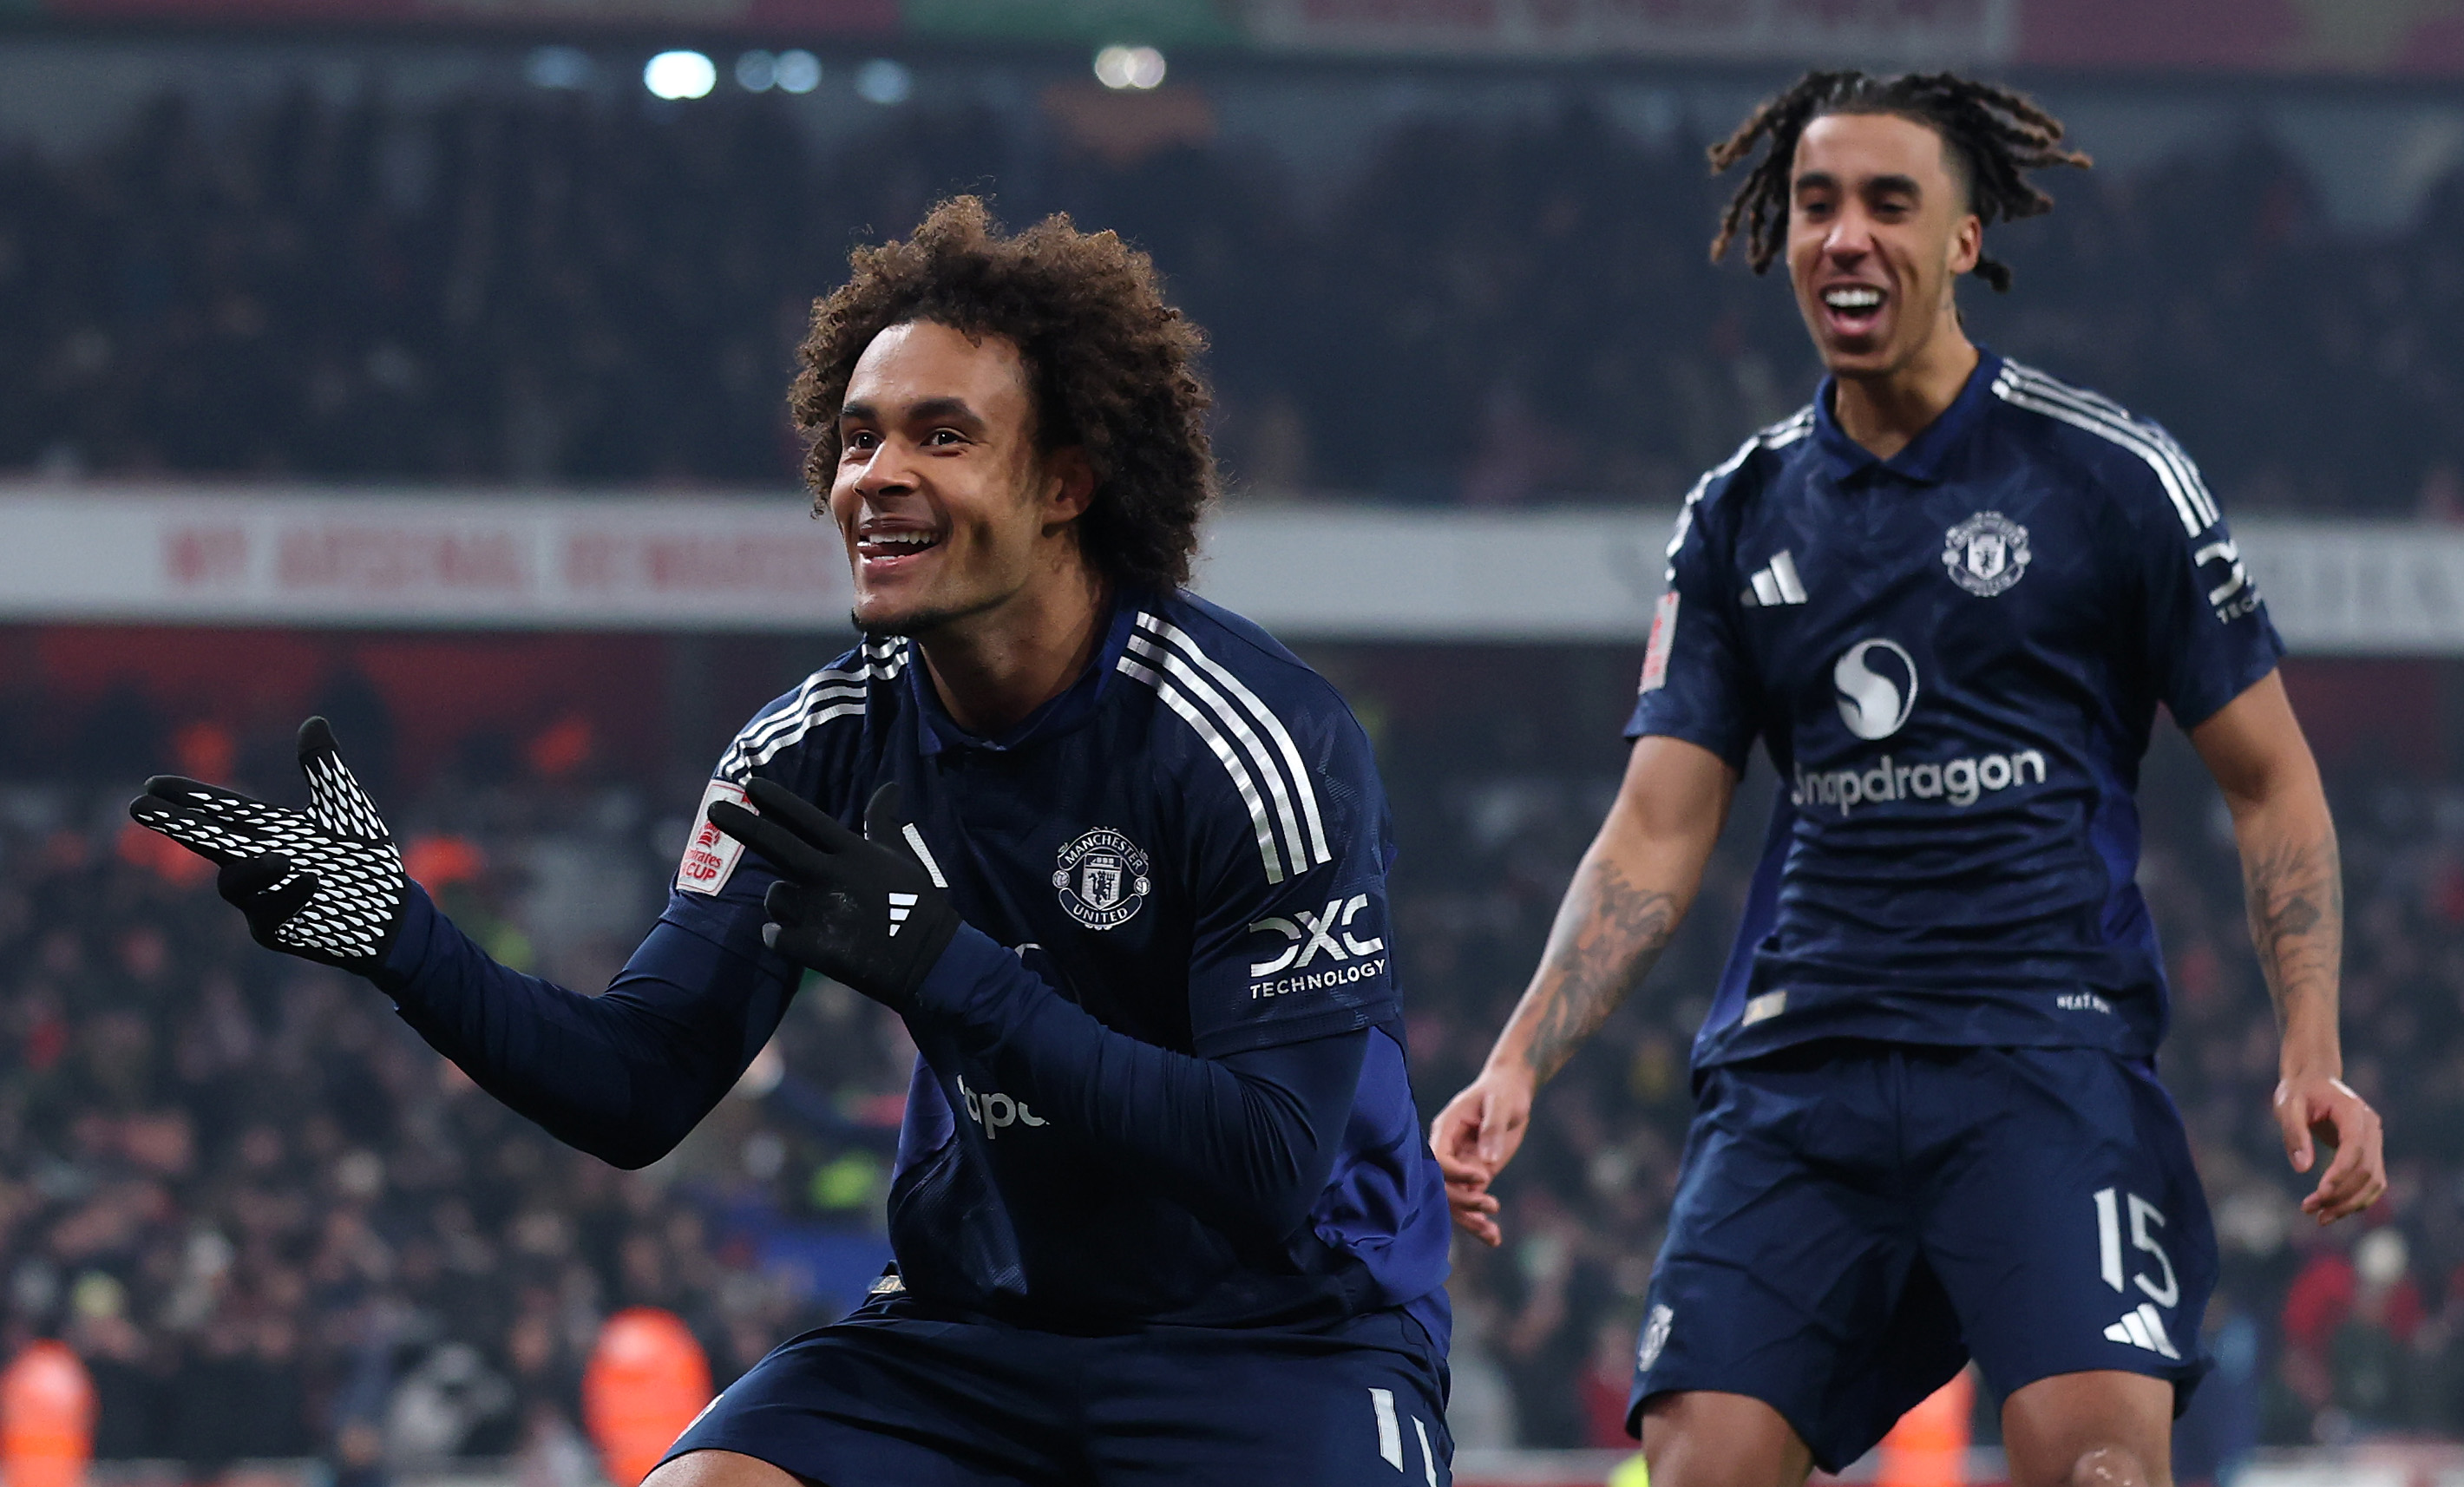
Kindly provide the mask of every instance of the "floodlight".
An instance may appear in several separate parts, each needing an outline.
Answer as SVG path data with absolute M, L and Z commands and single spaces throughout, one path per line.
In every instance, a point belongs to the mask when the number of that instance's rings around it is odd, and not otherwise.
M 909 69 L 894 60 L 874 58 L 858 69 L 855 78 L 855 89 L 860 97 L 870 102 L 886 106 L 903 103 L 913 93 L 913 78 Z
M 776 84 L 781 91 L 791 94 L 808 94 L 818 87 L 823 74 L 822 62 L 810 52 L 799 48 L 779 53 L 775 65 Z
M 646 88 L 656 97 L 672 100 L 703 98 L 711 92 L 716 80 L 716 68 L 709 56 L 696 51 L 679 50 L 657 54 L 646 64 L 643 76 Z
M 1093 67 L 1096 77 L 1107 88 L 1117 90 L 1151 90 L 1164 81 L 1167 66 L 1163 54 L 1154 47 L 1114 45 L 1103 48 L 1095 56 Z

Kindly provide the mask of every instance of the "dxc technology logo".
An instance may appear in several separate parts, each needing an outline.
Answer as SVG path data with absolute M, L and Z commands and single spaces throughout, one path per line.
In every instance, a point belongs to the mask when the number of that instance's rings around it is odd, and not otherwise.
M 1919 689 L 1917 672 L 1910 653 L 1892 641 L 1878 638 L 1858 642 L 1839 658 L 1833 672 L 1839 714 L 1845 726 L 1857 737 L 1872 742 L 1889 737 L 1901 730 L 1911 715 Z
M 1281 934 L 1287 942 L 1276 956 L 1248 966 L 1253 980 L 1250 990 L 1253 1000 L 1374 979 L 1386 970 L 1383 934 L 1371 932 L 1383 908 L 1374 908 L 1368 893 L 1329 901 L 1321 913 L 1296 909 L 1293 917 L 1271 916 L 1250 925 L 1250 933 Z M 1305 972 L 1322 951 L 1332 964 L 1323 970 L 1286 976 L 1283 972 Z M 1366 910 L 1371 922 L 1353 928 Z

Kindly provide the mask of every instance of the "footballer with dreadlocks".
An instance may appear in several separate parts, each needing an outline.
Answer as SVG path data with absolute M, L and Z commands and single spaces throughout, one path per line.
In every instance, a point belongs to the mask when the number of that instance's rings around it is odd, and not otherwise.
M 888 1198 L 893 1266 L 847 1319 L 781 1344 L 689 1426 L 645 1487 L 1327 1487 L 1451 1480 L 1445 1400 L 1447 1204 L 1408 1088 L 1388 944 L 1389 816 L 1366 736 L 1332 688 L 1262 630 L 1183 589 L 1212 479 L 1197 331 L 1165 302 L 1146 256 L 1059 218 L 1006 237 L 965 197 L 937 207 L 909 239 L 857 251 L 850 281 L 817 304 L 791 405 L 813 441 L 807 479 L 851 566 L 860 645 L 754 716 L 719 759 L 660 921 L 605 995 L 588 997 L 497 965 L 409 883 L 382 820 L 341 764 L 322 719 L 301 730 L 309 810 L 280 810 L 190 779 L 155 778 L 133 814 L 222 864 L 221 885 L 264 945 L 367 975 L 429 1043 L 557 1138 L 626 1168 L 655 1161 L 715 1107 L 771 1037 L 802 976 L 818 971 L 899 1014 L 918 1049 Z
M 2243 862 L 2250 923 L 2282 1038 L 2274 1114 L 2297 1171 L 2335 1151 L 2300 1208 L 2322 1225 L 2362 1211 L 2386 1188 L 2379 1118 L 2342 1080 L 2337 1011 L 2342 908 L 2336 839 L 2316 769 L 2276 669 L 2283 646 L 2192 462 L 2159 426 L 1971 342 L 1954 299 L 1963 273 L 2007 289 L 2011 272 L 1984 254 L 1985 228 L 2049 208 L 2030 171 L 2087 164 L 2047 113 L 2014 92 L 1957 77 L 1815 72 L 1760 108 L 1709 156 L 1722 171 L 1761 151 L 1721 219 L 1714 258 L 1741 236 L 1754 271 L 1782 260 L 1827 375 L 1807 409 L 1758 433 L 1694 487 L 1678 520 L 1628 735 L 1636 741 L 1620 793 L 1569 888 L 1539 967 L 1476 1081 L 1442 1111 L 1432 1134 L 1461 1227 L 1498 1242 L 1497 1175 L 1524 1136 L 1534 1092 L 1646 974 L 1692 901 L 1752 745 L 1762 743 L 1782 779 L 1732 951 L 1692 1054 L 1698 1112 L 1647 1299 L 1628 1426 L 1642 1437 L 1654 1487 L 1772 1487 L 1847 1465 L 1972 1357 L 1997 1400 L 2016 1487 L 2168 1483 L 2170 1421 L 2205 1368 L 2200 1322 L 2216 1272 L 2216 1248 L 2181 1120 L 2153 1072 L 2167 1016 L 2163 960 L 2136 878 L 2138 769 L 2162 703 L 2222 787 Z

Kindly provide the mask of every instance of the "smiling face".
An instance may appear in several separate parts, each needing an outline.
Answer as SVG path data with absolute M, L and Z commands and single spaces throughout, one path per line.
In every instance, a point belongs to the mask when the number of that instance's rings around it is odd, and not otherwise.
M 1953 290 L 1957 277 L 1974 267 L 1981 250 L 1982 225 L 1969 208 L 1967 184 L 1948 159 L 1948 142 L 1925 124 L 1888 114 L 1833 114 L 1809 122 L 1800 137 L 1793 162 L 1787 258 L 1799 308 L 1826 366 L 1842 377 L 1886 377 L 1908 366 L 1947 329 L 1956 334 Z
M 1036 412 L 1023 361 L 1015 344 L 995 336 L 977 340 L 937 322 L 913 321 L 891 326 L 873 339 L 855 364 L 836 425 L 842 449 L 827 502 L 847 547 L 853 578 L 855 623 L 866 632 L 923 635 L 955 623 L 999 610 L 1043 584 L 1085 577 L 1071 524 L 1091 499 L 1094 483 L 1080 450 L 1038 448 Z

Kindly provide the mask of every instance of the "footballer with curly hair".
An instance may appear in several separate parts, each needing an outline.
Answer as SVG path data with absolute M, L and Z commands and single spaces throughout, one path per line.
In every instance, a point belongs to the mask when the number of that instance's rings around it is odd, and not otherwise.
M 1009 237 L 973 198 L 938 206 L 908 239 L 856 252 L 850 281 L 817 305 L 791 405 L 812 440 L 808 479 L 850 562 L 859 645 L 755 715 L 720 757 L 661 921 L 605 995 L 591 998 L 496 965 L 407 881 L 384 825 L 314 719 L 300 735 L 311 805 L 289 812 L 183 778 L 151 780 L 136 818 L 211 857 L 261 943 L 366 974 L 433 1046 L 562 1141 L 629 1168 L 665 1154 L 715 1105 L 764 1044 L 808 969 L 895 1010 L 918 1049 L 888 1203 L 894 1265 L 847 1319 L 785 1343 L 730 1387 L 674 1444 L 649 1487 L 826 1487 L 1445 1482 L 1446 1198 L 1407 1086 L 1388 940 L 1389 814 L 1365 735 L 1333 689 L 1258 627 L 1182 590 L 1212 482 L 1198 331 L 1167 305 L 1146 257 L 1058 217 Z

